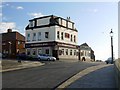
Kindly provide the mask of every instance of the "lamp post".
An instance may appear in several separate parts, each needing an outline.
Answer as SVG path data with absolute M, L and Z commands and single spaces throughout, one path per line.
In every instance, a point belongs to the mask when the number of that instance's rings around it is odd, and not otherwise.
M 11 44 L 13 43 L 9 42 L 8 41 L 9 45 L 9 56 L 11 53 Z
M 111 64 L 113 64 L 113 33 L 112 28 L 110 32 L 111 42 L 111 60 L 112 58 Z

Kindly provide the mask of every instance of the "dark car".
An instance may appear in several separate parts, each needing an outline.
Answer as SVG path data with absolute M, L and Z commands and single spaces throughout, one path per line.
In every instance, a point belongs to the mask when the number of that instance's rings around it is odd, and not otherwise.
M 18 59 L 23 60 L 37 60 L 37 58 L 29 55 L 24 54 L 26 53 L 22 53 L 18 55 Z
M 112 62 L 112 58 L 111 57 L 109 58 L 105 61 L 107 63 L 105 64 L 110 64 L 114 63 L 115 58 L 114 57 Z

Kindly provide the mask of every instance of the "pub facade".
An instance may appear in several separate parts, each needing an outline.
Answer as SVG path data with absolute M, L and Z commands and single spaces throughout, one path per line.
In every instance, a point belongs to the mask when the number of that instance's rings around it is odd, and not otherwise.
M 29 55 L 36 56 L 40 54 L 47 54 L 55 57 L 59 60 L 60 59 L 70 59 L 68 60 L 78 59 L 78 44 L 77 46 L 78 40 L 78 31 L 76 30 L 74 22 L 71 21 L 69 16 L 67 19 L 64 19 L 64 18 L 52 15 L 48 15 L 50 16 L 45 16 L 37 18 L 36 18 L 29 20 L 29 24 L 27 26 L 25 32 L 26 36 L 25 40 L 26 40 L 25 48 L 26 46 L 26 54 Z

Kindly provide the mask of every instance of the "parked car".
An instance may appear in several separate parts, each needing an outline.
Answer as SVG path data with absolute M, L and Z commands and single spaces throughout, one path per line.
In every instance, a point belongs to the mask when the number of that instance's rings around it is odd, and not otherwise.
M 96 62 L 102 62 L 102 60 L 96 60 Z
M 38 60 L 42 60 L 49 61 L 55 61 L 57 59 L 55 57 L 45 54 L 41 54 L 39 55 L 38 56 Z
M 18 59 L 25 60 L 36 60 L 38 59 L 34 56 L 27 55 L 24 53 L 22 53 L 18 55 Z
M 111 57 L 109 58 L 105 61 L 107 65 L 108 64 L 112 64 L 112 58 Z M 113 60 L 113 64 L 115 60 L 115 59 L 114 57 Z

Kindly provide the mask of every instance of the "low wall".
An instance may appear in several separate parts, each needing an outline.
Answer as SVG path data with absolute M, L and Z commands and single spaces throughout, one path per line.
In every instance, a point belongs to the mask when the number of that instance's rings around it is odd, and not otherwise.
M 120 57 L 119 59 L 115 61 L 115 65 L 116 75 L 116 80 L 117 88 L 119 88 L 119 90 L 120 90 Z

